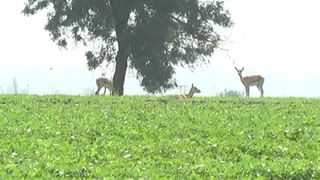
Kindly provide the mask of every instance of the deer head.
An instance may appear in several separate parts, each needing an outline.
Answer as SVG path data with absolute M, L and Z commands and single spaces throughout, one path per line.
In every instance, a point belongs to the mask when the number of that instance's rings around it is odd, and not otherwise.
M 239 69 L 236 68 L 238 67 L 235 67 L 236 71 L 237 71 L 239 76 L 242 77 L 242 73 L 244 69 L 244 67 L 241 67 L 243 68 L 239 70 Z
M 186 96 L 190 98 L 193 97 L 194 94 L 197 93 L 201 93 L 200 89 L 199 89 L 195 86 L 193 85 L 195 84 L 192 84 L 189 92 Z

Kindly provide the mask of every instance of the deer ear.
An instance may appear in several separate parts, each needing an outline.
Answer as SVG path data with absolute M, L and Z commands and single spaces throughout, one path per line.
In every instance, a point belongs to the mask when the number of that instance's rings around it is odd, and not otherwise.
M 194 87 L 194 84 L 192 83 L 191 87 Z
M 241 71 L 245 70 L 244 69 L 244 67 L 242 67 Z

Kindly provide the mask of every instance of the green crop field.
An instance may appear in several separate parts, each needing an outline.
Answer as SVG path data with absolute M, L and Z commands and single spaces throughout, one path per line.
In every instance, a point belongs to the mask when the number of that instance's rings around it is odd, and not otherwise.
M 164 97 L 128 96 L 121 97 L 99 96 L 56 96 L 0 95 L 0 179 L 32 179 L 36 178 L 49 179 L 61 178 L 106 179 L 245 179 L 320 179 L 320 99 L 292 98 L 234 98 L 200 97 L 184 100 L 177 100 Z

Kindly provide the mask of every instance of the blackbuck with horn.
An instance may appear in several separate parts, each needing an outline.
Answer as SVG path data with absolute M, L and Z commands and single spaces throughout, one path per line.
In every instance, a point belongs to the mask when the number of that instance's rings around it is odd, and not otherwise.
M 261 96 L 262 97 L 263 97 L 264 91 L 263 89 L 264 79 L 261 75 L 257 75 L 247 76 L 243 77 L 242 73 L 244 69 L 244 67 L 241 69 L 240 70 L 235 67 L 236 71 L 237 71 L 239 76 L 242 83 L 245 87 L 246 93 L 246 97 L 249 97 L 249 94 L 250 86 L 256 86 L 260 92 Z
M 116 93 L 116 91 L 113 85 L 113 83 L 110 79 L 102 77 L 101 78 L 97 78 L 96 81 L 97 88 L 98 88 L 96 92 L 94 93 L 97 95 L 99 95 L 100 90 L 104 87 L 105 88 L 104 90 L 104 94 L 103 92 L 104 96 L 106 92 L 106 89 L 108 89 L 110 94 L 115 93 Z

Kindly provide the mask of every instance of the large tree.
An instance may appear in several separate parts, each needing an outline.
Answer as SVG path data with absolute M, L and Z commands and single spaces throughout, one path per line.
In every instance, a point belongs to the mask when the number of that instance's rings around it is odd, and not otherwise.
M 113 79 L 114 85 L 119 94 L 123 96 L 123 87 L 125 79 L 125 75 L 128 67 L 136 70 L 137 76 L 145 90 L 152 93 L 166 90 L 173 87 L 176 83 L 174 78 L 175 66 L 190 66 L 208 61 L 207 57 L 213 54 L 214 50 L 218 47 L 221 40 L 218 30 L 223 29 L 220 27 L 231 27 L 230 14 L 223 8 L 223 2 L 212 0 L 203 1 L 195 0 L 28 0 L 23 11 L 24 15 L 33 15 L 42 10 L 47 10 L 48 21 L 45 28 L 50 34 L 52 38 L 59 46 L 66 47 L 70 39 L 83 43 L 88 48 L 86 53 L 88 68 L 91 70 L 100 66 L 104 62 L 114 62 L 116 65 Z M 98 49 L 88 46 L 92 42 L 96 42 L 100 44 Z

